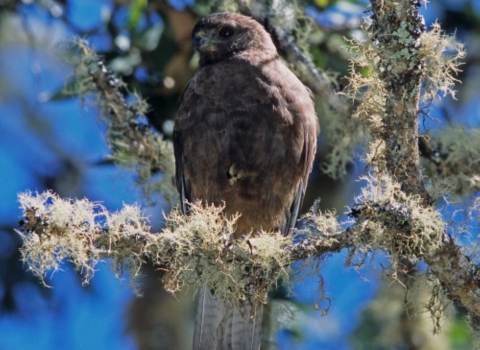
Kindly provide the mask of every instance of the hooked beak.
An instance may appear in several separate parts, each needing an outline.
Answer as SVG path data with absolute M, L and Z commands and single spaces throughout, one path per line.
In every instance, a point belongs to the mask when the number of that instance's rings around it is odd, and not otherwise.
M 205 32 L 201 30 L 200 30 L 193 36 L 192 41 L 192 45 L 194 50 L 198 52 L 200 48 L 201 49 L 204 50 L 213 49 L 213 46 L 211 42 L 207 37 Z

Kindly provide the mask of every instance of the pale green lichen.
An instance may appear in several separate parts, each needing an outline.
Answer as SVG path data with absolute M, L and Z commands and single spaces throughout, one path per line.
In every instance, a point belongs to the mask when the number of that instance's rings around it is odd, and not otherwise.
M 349 41 L 353 56 L 351 60 L 349 71 L 349 84 L 343 92 L 349 99 L 359 101 L 360 103 L 353 116 L 370 128 L 370 134 L 376 137 L 384 131 L 382 121 L 387 117 L 385 108 L 387 99 L 395 98 L 388 95 L 382 75 L 388 71 L 395 75 L 397 71 L 406 69 L 402 66 L 407 62 L 424 62 L 425 67 L 407 67 L 411 70 L 418 69 L 425 71 L 420 98 L 420 100 L 429 100 L 437 96 L 439 92 L 444 96 L 448 94 L 455 96 L 454 85 L 458 80 L 453 76 L 458 73 L 461 59 L 465 57 L 465 51 L 462 44 L 456 42 L 454 36 L 447 36 L 443 33 L 438 24 L 434 24 L 429 32 L 423 33 L 416 41 L 406 27 L 406 22 L 402 22 L 390 39 L 395 41 L 402 46 L 398 51 L 387 54 L 380 51 L 387 49 L 379 47 L 374 35 L 368 26 L 363 25 L 364 41 Z M 376 145 L 370 141 L 366 159 L 367 164 L 374 164 L 374 160 L 382 159 L 381 150 L 376 141 Z M 409 93 L 408 98 L 412 98 L 418 94 L 419 86 L 415 86 Z M 416 43 L 417 40 L 418 44 L 413 48 L 408 44 Z M 386 64 L 384 57 L 388 57 L 390 64 Z M 416 59 L 409 59 L 415 55 Z
M 125 270 L 130 274 L 133 283 L 140 273 L 142 264 L 148 260 L 165 272 L 163 279 L 166 290 L 174 293 L 192 285 L 196 290 L 207 286 L 219 292 L 227 302 L 251 299 L 266 303 L 268 289 L 281 278 L 288 282 L 289 253 L 283 249 L 291 239 L 275 232 L 261 234 L 246 241 L 233 239 L 232 235 L 237 217 L 225 218 L 222 213 L 223 207 L 190 205 L 190 215 L 186 216 L 175 210 L 165 217 L 166 228 L 159 234 L 152 234 L 147 220 L 136 206 L 125 206 L 120 212 L 110 213 L 101 205 L 84 200 L 62 199 L 50 191 L 34 195 L 27 192 L 19 195 L 21 206 L 25 213 L 25 221 L 22 225 L 22 231 L 16 231 L 23 237 L 22 258 L 32 272 L 43 280 L 46 272 L 59 270 L 63 260 L 70 261 L 83 275 L 83 282 L 87 284 L 94 274 L 96 264 L 100 259 L 111 258 L 112 269 L 119 275 Z
M 232 303 L 238 300 L 246 300 L 250 297 L 265 303 L 268 289 L 281 277 L 288 280 L 288 254 L 281 249 L 291 240 L 277 233 L 262 233 L 246 241 L 234 241 L 232 235 L 237 217 L 225 218 L 221 214 L 223 207 L 214 207 L 192 206 L 189 217 L 175 211 L 170 214 L 167 219 L 167 227 L 161 232 L 162 240 L 174 242 L 175 250 L 173 256 L 163 253 L 156 254 L 158 263 L 162 265 L 173 266 L 167 269 L 164 281 L 166 289 L 172 292 L 178 291 L 188 285 L 193 286 L 198 290 L 207 287 L 216 291 L 226 300 Z
M 174 201 L 178 198 L 173 179 L 175 170 L 172 142 L 163 139 L 162 135 L 153 130 L 149 124 L 145 115 L 149 108 L 148 103 L 135 92 L 128 95 L 133 98 L 133 102 L 127 104 L 126 97 L 122 92 L 127 87 L 107 67 L 102 58 L 90 47 L 86 41 L 77 39 L 63 44 L 59 46 L 58 54 L 74 67 L 73 77 L 63 90 L 64 95 L 78 95 L 84 101 L 92 101 L 89 97 L 93 97 L 93 104 L 100 108 L 99 119 L 107 122 L 106 140 L 112 151 L 110 158 L 120 165 L 135 172 L 137 176 L 137 181 L 147 198 L 151 197 L 152 193 L 161 192 L 169 200 Z
M 21 249 L 22 259 L 34 274 L 43 279 L 47 271 L 58 271 L 63 260 L 70 261 L 83 276 L 83 283 L 87 284 L 93 276 L 98 259 L 107 256 L 112 257 L 112 267 L 118 274 L 124 265 L 128 267 L 128 272 L 135 278 L 144 258 L 136 245 L 124 245 L 120 250 L 117 243 L 126 239 L 134 241 L 143 237 L 148 237 L 150 228 L 145 218 L 141 215 L 139 207 L 125 205 L 121 212 L 109 213 L 101 204 L 91 202 L 86 199 L 78 200 L 62 199 L 50 191 L 34 194 L 28 192 L 18 194 L 22 210 L 26 213 L 26 221 L 23 231 L 16 230 L 22 236 L 23 244 Z M 103 228 L 99 224 L 103 222 Z
M 349 66 L 349 84 L 342 93 L 348 98 L 354 101 L 356 100 L 360 102 L 353 116 L 370 127 L 378 128 L 381 126 L 381 122 L 385 115 L 386 90 L 383 81 L 380 77 L 378 68 L 380 60 L 378 53 L 378 49 L 374 43 L 373 35 L 364 27 L 364 39 L 361 43 L 353 40 L 348 41 L 350 45 L 350 49 L 354 54 Z
M 425 33 L 421 36 L 421 46 L 418 48 L 420 57 L 425 60 L 426 66 L 424 67 L 425 73 L 423 87 L 422 100 L 427 100 L 434 99 L 439 93 L 443 96 L 450 95 L 455 99 L 455 92 L 454 88 L 455 84 L 461 82 L 454 77 L 460 72 L 459 67 L 463 64 L 462 59 L 467 55 L 463 44 L 457 42 L 454 35 L 446 35 L 443 31 L 438 23 L 434 23 L 429 31 Z
M 382 174 L 376 178 L 369 176 L 362 177 L 366 184 L 361 191 L 361 195 L 357 198 L 357 202 L 364 203 L 367 207 L 368 218 L 364 223 L 362 229 L 369 232 L 365 242 L 360 235 L 359 245 L 368 245 L 370 251 L 379 248 L 385 249 L 390 253 L 393 270 L 398 269 L 401 259 L 407 259 L 413 263 L 424 256 L 434 254 L 442 244 L 441 238 L 445 228 L 445 224 L 442 219 L 440 213 L 431 207 L 424 207 L 422 200 L 418 195 L 406 195 L 401 189 L 401 185 L 391 179 L 388 175 Z M 395 222 L 390 220 L 395 216 Z M 398 215 L 391 215 L 398 211 Z M 381 206 L 371 206 L 379 204 Z

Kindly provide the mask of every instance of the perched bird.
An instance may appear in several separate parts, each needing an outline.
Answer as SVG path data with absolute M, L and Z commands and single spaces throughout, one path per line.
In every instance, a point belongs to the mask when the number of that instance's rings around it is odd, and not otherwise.
M 271 38 L 261 24 L 248 17 L 230 13 L 215 13 L 201 19 L 193 29 L 193 48 L 199 53 L 199 69 L 188 85 L 183 95 L 176 115 L 173 138 L 176 163 L 176 184 L 182 200 L 182 211 L 188 215 L 188 202 L 201 201 L 208 204 L 225 205 L 224 214 L 228 216 L 240 213 L 233 237 L 252 236 L 261 231 L 278 230 L 286 234 L 294 227 L 302 202 L 315 154 L 318 123 L 310 91 L 281 61 Z M 226 306 L 214 291 L 204 289 L 200 293 L 195 324 L 194 349 L 222 350 L 233 349 L 260 349 L 263 306 L 243 301 L 236 307 Z

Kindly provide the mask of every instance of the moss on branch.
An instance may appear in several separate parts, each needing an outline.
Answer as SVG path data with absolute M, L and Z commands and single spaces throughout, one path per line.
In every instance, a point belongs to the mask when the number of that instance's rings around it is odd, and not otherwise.
M 125 206 L 120 212 L 110 213 L 102 206 L 84 199 L 80 200 L 62 199 L 50 191 L 34 195 L 28 192 L 18 195 L 25 218 L 20 223 L 21 231 L 17 231 L 23 237 L 22 257 L 31 271 L 42 279 L 49 270 L 59 270 L 62 260 L 70 261 L 83 275 L 83 282 L 88 283 L 94 273 L 96 265 L 100 259 L 111 258 L 112 269 L 119 275 L 126 269 L 133 283 L 140 273 L 142 265 L 147 259 L 165 272 L 163 280 L 166 289 L 173 293 L 187 286 L 202 287 L 206 285 L 218 291 L 230 302 L 252 298 L 265 304 L 268 290 L 280 277 L 288 281 L 289 254 L 283 250 L 290 240 L 279 233 L 266 234 L 251 238 L 247 241 L 233 241 L 234 227 L 237 217 L 225 218 L 222 214 L 223 207 L 191 205 L 190 215 L 186 216 L 174 209 L 165 219 L 165 229 L 159 234 L 152 233 L 148 221 L 136 206 Z
M 424 160 L 425 173 L 433 182 L 433 191 L 430 191 L 435 198 L 448 194 L 454 194 L 462 196 L 480 191 L 480 129 L 474 129 L 468 130 L 464 127 L 459 126 L 446 129 L 437 130 L 420 138 L 420 150 Z
M 177 192 L 174 185 L 174 159 L 172 143 L 163 139 L 162 135 L 152 129 L 145 116 L 148 109 L 146 101 L 136 94 L 131 94 L 135 101 L 128 103 L 124 94 L 125 86 L 106 65 L 102 57 L 89 47 L 86 41 L 77 39 L 59 46 L 59 52 L 64 59 L 74 66 L 73 84 L 68 84 L 64 90 L 64 94 L 79 95 L 84 99 L 86 95 L 93 96 L 101 111 L 99 117 L 107 122 L 108 129 L 106 136 L 106 140 L 112 151 L 112 158 L 116 163 L 135 171 L 138 177 L 138 183 L 147 197 L 153 192 L 160 192 L 168 199 L 174 201 L 177 197 Z M 158 174 L 162 174 L 160 180 L 156 176 Z
M 470 262 L 444 231 L 444 224 L 436 211 L 421 207 L 418 196 L 405 197 L 398 184 L 385 177 L 381 184 L 369 177 L 362 195 L 350 213 L 352 221 L 340 225 L 335 214 L 312 210 L 306 218 L 306 223 L 312 233 L 299 232 L 293 240 L 276 233 L 261 234 L 248 240 L 234 241 L 232 237 L 236 218 L 224 218 L 221 213 L 223 208 L 208 206 L 192 206 L 191 216 L 185 216 L 174 209 L 166 218 L 165 230 L 156 234 L 152 233 L 148 221 L 136 206 L 125 206 L 120 212 L 110 213 L 102 206 L 85 200 L 63 200 L 49 191 L 41 194 L 22 193 L 19 198 L 24 212 L 20 233 L 24 241 L 21 253 L 30 270 L 42 279 L 48 271 L 58 270 L 63 259 L 72 262 L 83 275 L 84 284 L 89 282 L 100 259 L 110 258 L 112 269 L 119 275 L 126 269 L 133 281 L 141 272 L 141 265 L 148 259 L 165 272 L 163 281 L 166 289 L 174 293 L 188 286 L 199 287 L 208 286 L 220 291 L 229 302 L 250 297 L 266 303 L 266 292 L 281 278 L 288 281 L 289 267 L 293 261 L 324 257 L 344 249 L 365 253 L 379 249 L 391 255 L 393 273 L 401 272 L 400 259 L 407 258 L 414 262 L 420 260 L 427 262 L 435 277 L 448 283 L 447 294 L 451 299 L 472 307 L 471 311 L 476 315 L 480 315 L 478 307 L 470 304 L 480 290 L 477 275 L 480 267 Z

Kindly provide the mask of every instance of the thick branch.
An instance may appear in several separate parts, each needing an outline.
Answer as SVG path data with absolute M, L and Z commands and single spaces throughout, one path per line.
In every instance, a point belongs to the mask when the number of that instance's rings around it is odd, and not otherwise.
M 372 0 L 373 21 L 369 30 L 373 33 L 373 42 L 378 42 L 379 68 L 379 77 L 383 82 L 386 93 L 385 100 L 383 124 L 380 135 L 384 142 L 386 167 L 388 171 L 401 185 L 403 190 L 408 194 L 418 194 L 428 203 L 428 197 L 423 182 L 419 163 L 418 140 L 418 107 L 420 92 L 421 80 L 425 70 L 425 62 L 418 49 L 421 44 L 421 37 L 426 31 L 423 18 L 418 12 L 419 1 L 404 0 L 397 2 L 389 0 Z
M 478 322 L 480 315 L 480 266 L 471 262 L 468 256 L 458 247 L 450 236 L 445 233 L 443 237 L 443 246 L 434 253 L 425 257 L 425 261 L 429 266 L 431 270 L 441 283 L 446 293 L 447 297 L 458 305 L 464 307 L 472 317 L 471 323 L 475 330 L 479 330 L 480 325 Z
M 234 242 L 231 237 L 235 220 L 219 220 L 222 208 L 192 206 L 192 215 L 184 216 L 174 210 L 166 219 L 166 228 L 160 234 L 153 234 L 146 219 L 142 217 L 138 208 L 126 206 L 120 213 L 108 213 L 103 207 L 84 200 L 73 201 L 61 199 L 49 192 L 38 195 L 22 194 L 20 198 L 25 214 L 21 227 L 24 244 L 21 250 L 23 257 L 33 272 L 42 277 L 50 269 L 57 269 L 63 258 L 72 261 L 85 275 L 85 282 L 93 276 L 95 263 L 101 258 L 113 258 L 112 264 L 117 269 L 128 268 L 134 278 L 144 261 L 149 260 L 166 271 L 164 281 L 168 290 L 175 291 L 187 284 L 217 284 L 222 290 L 229 291 L 226 297 L 237 298 L 248 292 L 256 291 L 259 298 L 265 302 L 266 291 L 280 276 L 287 277 L 288 266 L 294 261 L 315 257 L 321 258 L 344 249 L 371 251 L 377 249 L 390 254 L 394 263 L 406 255 L 411 259 L 423 259 L 441 282 L 451 299 L 467 308 L 471 314 L 480 317 L 480 285 L 478 275 L 480 267 L 469 260 L 446 233 L 435 234 L 443 225 L 427 227 L 437 212 L 414 212 L 407 203 L 365 201 L 352 208 L 351 217 L 356 221 L 346 230 L 334 222 L 336 218 L 330 214 L 312 213 L 307 223 L 314 231 L 313 236 L 295 239 L 293 244 L 288 237 L 269 233 L 244 241 Z M 106 222 L 102 226 L 97 221 Z
M 424 186 L 419 162 L 418 139 L 418 128 L 419 100 L 422 76 L 426 73 L 426 55 L 432 53 L 422 53 L 420 49 L 427 44 L 422 16 L 418 12 L 419 2 L 414 0 L 393 1 L 389 0 L 372 0 L 373 21 L 370 30 L 373 36 L 373 42 L 378 43 L 379 69 L 379 77 L 385 89 L 385 112 L 382 119 L 383 124 L 377 129 L 384 144 L 384 158 L 387 171 L 400 185 L 407 197 L 412 196 L 419 198 L 419 210 L 425 214 L 434 210 L 429 204 L 430 200 Z M 411 235 L 417 235 L 422 249 L 414 254 L 424 259 L 440 282 L 450 299 L 462 305 L 476 318 L 480 317 L 479 286 L 477 272 L 479 267 L 470 263 L 446 232 L 441 233 L 439 242 L 429 241 L 425 231 L 425 223 L 419 231 L 411 230 Z M 446 77 L 451 72 L 444 72 Z M 440 216 L 437 222 L 441 222 Z

